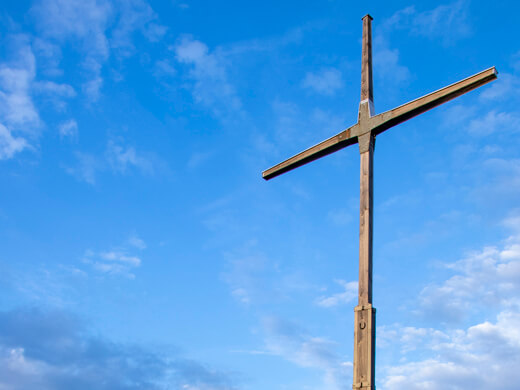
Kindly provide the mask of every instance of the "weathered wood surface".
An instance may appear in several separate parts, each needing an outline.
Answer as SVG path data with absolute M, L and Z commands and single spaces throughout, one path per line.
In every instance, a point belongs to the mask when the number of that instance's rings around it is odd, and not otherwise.
M 354 312 L 355 321 L 354 330 L 354 348 L 353 371 L 353 389 L 360 389 L 371 390 L 375 389 L 375 345 L 376 311 L 370 303 L 366 305 L 359 305 L 355 307 Z
M 357 137 L 352 137 L 351 135 L 352 127 L 337 134 L 326 140 L 321 142 L 278 164 L 262 173 L 264 179 L 268 180 L 303 165 L 339 150 L 347 146 L 357 143 Z
M 372 251 L 373 221 L 373 162 L 374 146 L 373 137 L 370 137 L 368 150 L 360 155 L 360 215 L 359 238 L 359 276 L 358 303 L 361 305 L 372 303 Z
M 366 100 L 373 101 L 373 93 L 372 70 L 372 43 L 371 22 L 373 19 L 370 15 L 366 14 L 362 19 L 363 23 L 362 48 L 362 65 L 361 88 L 361 101 Z

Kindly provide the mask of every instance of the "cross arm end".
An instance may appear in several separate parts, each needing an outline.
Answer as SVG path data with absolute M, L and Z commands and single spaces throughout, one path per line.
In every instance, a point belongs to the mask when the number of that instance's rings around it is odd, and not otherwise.
M 357 124 L 339 133 L 334 136 L 311 147 L 280 163 L 262 172 L 263 179 L 268 180 L 306 164 L 348 146 L 358 142 L 357 135 L 358 124 Z
M 497 69 L 493 66 L 472 76 L 433 92 L 396 108 L 377 115 L 371 118 L 371 126 L 376 135 L 394 126 L 453 99 L 496 79 L 498 74 Z

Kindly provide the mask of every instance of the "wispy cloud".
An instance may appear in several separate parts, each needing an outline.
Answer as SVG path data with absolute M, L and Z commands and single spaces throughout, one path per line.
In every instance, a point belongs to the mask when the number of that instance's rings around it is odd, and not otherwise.
M 358 291 L 358 281 L 347 282 L 343 280 L 335 280 L 336 284 L 340 285 L 345 290 L 341 292 L 333 294 L 329 296 L 321 296 L 316 300 L 316 304 L 323 307 L 332 307 L 337 306 L 341 304 L 346 304 L 351 302 L 357 297 Z
M 376 35 L 374 42 L 374 62 L 375 73 L 380 80 L 387 80 L 386 82 L 397 84 L 407 82 L 411 76 L 410 70 L 399 62 L 399 50 L 390 48 L 385 40 L 378 38 L 382 35 Z
M 70 137 L 74 138 L 77 137 L 78 133 L 78 127 L 77 122 L 73 119 L 69 119 L 69 120 L 62 122 L 58 127 L 60 137 Z
M 13 60 L 9 63 L 4 63 L 0 65 L 0 115 L 5 124 L 12 129 L 26 132 L 40 123 L 40 117 L 34 105 L 31 95 L 32 84 L 34 80 L 36 72 L 35 58 L 31 48 L 25 41 L 24 37 L 13 37 L 12 43 L 15 51 Z
M 31 13 L 41 34 L 37 44 L 38 52 L 46 61 L 46 70 L 55 75 L 61 72 L 58 67 L 59 61 L 51 59 L 51 54 L 60 53 L 60 46 L 70 44 L 81 53 L 81 66 L 85 79 L 80 88 L 89 101 L 94 102 L 100 98 L 102 88 L 104 83 L 103 68 L 110 56 L 112 50 L 122 57 L 127 57 L 136 53 L 133 36 L 135 32 L 139 32 L 150 42 L 155 42 L 161 39 L 166 32 L 167 28 L 158 22 L 158 17 L 149 4 L 142 0 L 121 1 L 97 0 L 38 0 L 31 9 Z
M 76 160 L 74 165 L 65 166 L 65 171 L 80 180 L 92 185 L 96 184 L 98 175 L 103 172 L 110 171 L 115 174 L 119 174 L 124 175 L 129 174 L 136 170 L 143 174 L 153 174 L 154 170 L 154 165 L 151 160 L 140 153 L 133 147 L 125 144 L 121 139 L 108 141 L 104 156 L 98 156 L 90 153 L 78 152 L 75 153 Z M 74 122 L 66 122 L 61 126 L 72 126 L 69 130 L 73 131 L 75 129 Z
M 396 12 L 379 26 L 375 28 L 374 41 L 374 62 L 375 74 L 382 83 L 389 83 L 398 84 L 407 82 L 411 77 L 411 71 L 400 62 L 400 54 L 399 49 L 391 47 L 389 35 L 396 30 L 406 30 L 413 35 L 422 36 L 441 42 L 445 45 L 449 45 L 460 39 L 467 37 L 471 34 L 471 28 L 468 21 L 469 7 L 468 1 L 460 0 L 452 3 L 440 5 L 430 10 L 418 11 L 415 6 L 406 7 Z
M 135 51 L 132 35 L 137 31 L 141 32 L 150 42 L 155 42 L 161 39 L 167 31 L 167 27 L 158 23 L 158 17 L 149 4 L 142 0 L 127 0 L 125 1 L 116 1 L 117 6 L 119 12 L 117 25 L 111 33 L 110 43 L 111 47 L 118 49 L 121 55 L 126 56 L 132 55 Z
M 479 97 L 482 100 L 487 104 L 491 101 L 503 101 L 507 99 L 518 99 L 518 94 L 517 92 L 520 87 L 520 78 L 514 74 L 504 73 L 501 72 L 497 80 L 490 84 L 487 88 L 483 90 Z
M 302 83 L 302 87 L 310 89 L 320 94 L 331 96 L 338 90 L 343 86 L 342 74 L 338 69 L 332 68 L 326 68 L 314 73 L 308 71 Z
M 188 67 L 188 79 L 192 81 L 190 88 L 192 94 L 195 102 L 202 104 L 212 110 L 214 114 L 220 117 L 226 117 L 230 112 L 237 113 L 241 111 L 242 103 L 229 79 L 226 61 L 222 51 L 218 48 L 211 52 L 206 44 L 189 36 L 185 36 L 180 38 L 173 48 L 176 60 L 180 63 Z
M 35 58 L 25 36 L 11 36 L 5 39 L 8 46 L 12 48 L 12 59 L 0 64 L 0 159 L 8 159 L 30 146 L 30 139 L 37 138 L 37 130 L 41 124 L 40 116 L 35 106 L 31 95 L 36 71 Z
M 275 264 L 271 264 L 265 256 L 254 255 L 238 256 L 234 254 L 230 254 L 231 258 L 228 262 L 227 270 L 223 273 L 223 279 L 229 286 L 231 290 L 231 295 L 241 303 L 246 304 L 258 303 L 267 300 L 274 292 L 273 283 L 273 279 L 279 272 Z
M 97 173 L 104 168 L 103 161 L 91 154 L 87 153 L 80 152 L 76 152 L 75 155 L 76 160 L 74 165 L 65 167 L 65 171 L 69 174 L 73 176 L 80 181 L 83 181 L 91 185 L 95 185 L 96 183 Z
M 467 127 L 468 131 L 471 135 L 486 136 L 494 133 L 501 132 L 520 131 L 520 114 L 516 112 L 498 112 L 495 110 L 491 110 L 482 117 L 474 119 L 472 119 Z
M 457 40 L 467 37 L 471 34 L 471 27 L 468 21 L 469 17 L 469 1 L 465 0 L 459 0 L 448 4 L 442 4 L 430 10 L 421 11 L 417 11 L 415 6 L 410 6 L 400 10 L 395 13 L 388 19 L 384 23 L 384 29 L 390 30 L 397 29 L 409 30 L 411 34 L 422 36 L 437 40 L 441 39 L 444 44 L 448 45 L 453 43 Z
M 51 77 L 62 76 L 63 70 L 59 68 L 62 58 L 62 51 L 60 46 L 45 39 L 39 37 L 35 37 L 32 43 L 33 50 L 38 60 L 38 65 L 41 71 L 46 76 Z
M 114 171 L 120 173 L 125 174 L 133 167 L 137 168 L 141 171 L 147 173 L 153 173 L 153 167 L 150 161 L 136 152 L 135 148 L 118 143 L 112 140 L 108 142 L 106 153 L 107 160 Z
M 77 43 L 84 54 L 83 68 L 88 74 L 89 79 L 83 85 L 82 89 L 91 101 L 99 99 L 100 89 L 102 84 L 101 71 L 102 63 L 109 57 L 109 44 L 105 33 L 108 27 L 112 11 L 112 6 L 108 1 L 102 0 L 73 1 L 65 0 L 40 0 L 33 7 L 31 11 L 36 20 L 36 24 L 44 38 L 56 41 L 61 44 L 68 42 Z
M 70 85 L 62 83 L 62 84 L 51 81 L 46 80 L 44 81 L 38 81 L 33 84 L 33 92 L 39 97 L 46 101 L 50 102 L 53 109 L 59 112 L 65 110 L 67 105 L 68 100 L 76 96 L 76 92 L 74 88 Z
M 146 243 L 136 235 L 132 235 L 125 244 L 106 250 L 96 252 L 88 249 L 83 256 L 83 262 L 90 265 L 96 270 L 102 273 L 112 275 L 122 275 L 133 279 L 135 276 L 132 272 L 141 265 L 142 261 L 140 257 L 135 253 L 137 248 L 138 252 L 146 249 Z
M 276 142 L 277 145 L 296 147 L 301 144 L 303 146 L 329 136 L 345 127 L 345 123 L 348 123 L 343 116 L 339 116 L 331 111 L 316 108 L 306 112 L 298 105 L 292 102 L 276 100 L 272 103 L 273 116 L 276 122 L 274 123 Z
M 146 245 L 145 241 L 135 234 L 134 233 L 128 240 L 128 244 L 138 249 L 143 250 L 141 249 L 146 249 L 147 245 Z
M 9 130 L 4 126 L 0 123 L 0 160 L 8 159 L 13 157 L 17 153 L 23 150 L 28 146 L 27 142 L 24 138 L 18 137 L 14 137 Z
M 227 260 L 225 269 L 222 274 L 222 279 L 228 284 L 232 296 L 238 301 L 247 305 L 261 305 L 266 303 L 277 304 L 295 299 L 297 295 L 304 295 L 309 292 L 313 293 L 318 290 L 299 269 L 281 267 L 277 261 L 270 258 L 257 249 L 257 242 L 253 240 L 241 248 L 225 254 Z

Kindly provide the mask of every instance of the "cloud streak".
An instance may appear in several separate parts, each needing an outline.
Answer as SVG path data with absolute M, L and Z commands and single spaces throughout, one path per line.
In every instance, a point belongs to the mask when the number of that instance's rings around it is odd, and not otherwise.
M 237 113 L 241 112 L 242 103 L 229 79 L 226 60 L 222 50 L 217 49 L 211 52 L 206 44 L 189 36 L 184 36 L 177 42 L 173 48 L 176 60 L 181 64 L 186 65 L 188 70 L 187 77 L 192 83 L 189 88 L 196 103 L 199 103 L 211 109 L 215 115 L 222 118 L 227 116 L 230 112 Z
M 329 296 L 323 296 L 317 299 L 316 302 L 317 305 L 327 308 L 349 303 L 353 301 L 357 297 L 358 291 L 358 281 L 347 282 L 343 280 L 336 280 L 335 282 L 344 288 L 344 291 L 339 293 L 333 294 Z
M 266 333 L 265 342 L 265 349 L 266 353 L 282 357 L 302 367 L 318 369 L 323 372 L 323 382 L 320 388 L 324 390 L 329 390 L 346 389 L 351 388 L 351 374 L 352 364 L 349 362 L 342 361 L 335 351 L 336 344 L 324 338 L 311 336 L 303 329 L 296 324 L 278 317 L 265 317 L 263 321 L 263 326 Z
M 334 68 L 326 68 L 314 73 L 308 71 L 301 85 L 305 88 L 310 89 L 319 94 L 331 96 L 335 94 L 337 90 L 341 88 L 343 84 L 342 75 L 340 71 Z

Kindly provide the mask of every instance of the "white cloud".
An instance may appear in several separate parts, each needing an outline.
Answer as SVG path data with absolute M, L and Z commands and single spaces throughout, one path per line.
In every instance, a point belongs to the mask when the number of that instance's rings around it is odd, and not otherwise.
M 187 163 L 187 165 L 188 169 L 192 170 L 197 168 L 205 163 L 212 157 L 213 153 L 214 152 L 193 152 L 190 157 Z
M 98 173 L 109 170 L 116 174 L 121 174 L 123 175 L 131 173 L 134 169 L 138 169 L 142 174 L 153 174 L 154 168 L 152 161 L 138 153 L 133 147 L 127 146 L 122 144 L 121 140 L 109 140 L 103 157 L 99 157 L 93 154 L 79 152 L 75 152 L 76 162 L 73 166 L 69 166 L 65 168 L 66 172 L 74 176 L 79 180 L 84 181 L 89 184 L 95 185 Z M 75 120 L 64 122 L 64 130 L 76 131 Z
M 520 363 L 520 219 L 516 213 L 503 222 L 514 233 L 499 245 L 486 247 L 468 255 L 463 259 L 447 265 L 447 269 L 456 273 L 441 283 L 433 284 L 425 288 L 418 298 L 420 309 L 435 315 L 436 322 L 460 319 L 466 315 L 479 316 L 487 320 L 474 320 L 473 325 L 463 328 L 455 328 L 445 324 L 445 329 L 419 328 L 398 325 L 378 327 L 378 347 L 384 350 L 398 341 L 400 348 L 400 357 L 394 358 L 399 364 L 390 363 L 378 370 L 383 374 L 379 387 L 388 390 L 400 389 L 404 387 L 414 390 L 438 390 L 442 389 L 471 390 L 482 390 L 495 386 L 495 378 L 501 378 L 500 387 L 509 390 L 517 389 L 520 378 L 520 372 L 516 369 Z
M 87 250 L 83 258 L 83 262 L 90 265 L 96 270 L 105 274 L 114 275 L 122 275 L 133 279 L 135 276 L 132 272 L 141 265 L 142 261 L 141 258 L 132 252 L 136 250 L 143 250 L 147 247 L 144 241 L 139 238 L 134 234 L 124 245 L 112 248 L 108 250 L 96 252 L 91 250 Z
M 117 1 L 119 14 L 117 24 L 112 32 L 110 42 L 111 46 L 118 49 L 123 56 L 129 56 L 135 52 L 135 48 L 132 40 L 132 36 L 135 31 L 140 31 L 150 42 L 155 42 L 161 39 L 167 31 L 167 27 L 160 25 L 155 22 L 158 18 L 156 14 L 147 2 L 140 0 L 126 0 L 124 1 Z
M 195 102 L 203 104 L 212 110 L 214 114 L 220 117 L 225 117 L 231 112 L 237 113 L 240 112 L 242 104 L 233 86 L 228 78 L 226 60 L 221 50 L 217 49 L 211 53 L 206 44 L 187 36 L 179 40 L 173 49 L 175 53 L 175 57 L 178 62 L 189 67 L 188 77 L 194 82 L 191 87 L 191 91 Z
M 137 153 L 133 147 L 123 146 L 113 141 L 109 141 L 106 153 L 107 161 L 115 172 L 124 174 L 128 172 L 131 167 L 135 167 L 142 171 L 142 172 L 149 173 L 153 172 L 153 168 L 151 162 Z
M 265 299 L 272 294 L 273 288 L 272 289 L 273 278 L 278 273 L 275 266 L 268 261 L 264 256 L 241 256 L 231 255 L 232 258 L 228 261 L 228 269 L 222 275 L 224 281 L 229 285 L 232 296 L 240 302 L 244 304 L 258 303 Z
M 488 246 L 479 251 L 468 254 L 465 258 L 454 263 L 448 264 L 446 268 L 456 273 L 441 284 L 432 284 L 424 288 L 419 297 L 421 313 L 431 315 L 450 321 L 458 321 L 483 307 L 488 307 L 518 304 L 520 296 L 520 235 L 515 234 L 510 237 L 500 246 Z M 516 221 L 511 218 L 507 221 Z
M 45 38 L 55 40 L 60 43 L 71 42 L 79 44 L 79 48 L 84 55 L 83 68 L 87 71 L 89 80 L 83 84 L 83 90 L 91 101 L 97 100 L 102 83 L 101 72 L 102 63 L 109 57 L 109 45 L 105 33 L 108 27 L 113 10 L 111 4 L 105 0 L 41 0 L 32 7 L 32 13 L 35 17 L 37 26 Z
M 374 41 L 374 63 L 375 73 L 379 79 L 384 80 L 389 83 L 399 84 L 408 81 L 412 75 L 406 66 L 399 64 L 399 49 L 391 49 L 386 46 L 386 43 L 376 38 Z
M 61 84 L 50 81 L 39 81 L 34 83 L 34 90 L 37 92 L 47 94 L 56 95 L 62 97 L 70 98 L 76 96 L 76 93 L 73 87 L 67 84 Z
M 226 268 L 220 277 L 228 284 L 232 296 L 241 303 L 249 305 L 256 305 L 268 303 L 279 303 L 294 299 L 298 295 L 304 295 L 310 292 L 314 293 L 318 288 L 310 283 L 306 277 L 298 270 L 292 269 L 288 270 L 281 268 L 279 264 L 255 249 L 257 244 L 254 240 L 247 243 L 244 248 L 225 254 L 227 261 Z M 220 221 L 216 230 L 220 231 L 229 225 L 237 227 L 237 223 L 225 219 Z
M 518 96 L 517 92 L 520 87 L 520 79 L 516 76 L 511 74 L 505 73 L 501 73 L 498 78 L 494 81 L 486 88 L 483 91 L 478 97 L 488 103 L 488 101 L 498 101 L 505 100 L 511 98 L 517 98 Z
M 276 100 L 272 104 L 273 115 L 276 121 L 274 125 L 276 141 L 275 144 L 282 148 L 288 146 L 295 148 L 299 147 L 303 148 L 314 142 L 320 141 L 324 138 L 329 137 L 336 132 L 344 128 L 346 120 L 343 116 L 339 116 L 330 110 L 325 110 L 317 108 L 305 111 L 295 103 Z
M 11 36 L 9 42 L 14 48 L 14 55 L 11 61 L 0 64 L 0 159 L 10 159 L 17 153 L 29 147 L 30 145 L 28 138 L 37 138 L 37 129 L 41 123 L 39 115 L 33 102 L 31 94 L 36 72 L 35 57 L 24 36 Z
M 98 254 L 100 258 L 109 262 L 120 262 L 126 265 L 136 267 L 141 265 L 141 259 L 135 256 L 129 256 L 123 252 L 117 251 L 109 251 L 107 252 L 102 252 Z
M 337 69 L 333 68 L 326 68 L 314 73 L 310 72 L 307 73 L 302 83 L 302 87 L 311 89 L 320 94 L 327 95 L 332 95 L 338 90 L 342 87 L 343 83 L 341 72 Z
M 60 111 L 64 111 L 66 107 L 67 100 L 76 96 L 76 92 L 73 87 L 67 84 L 61 84 L 50 81 L 38 81 L 33 83 L 33 91 L 46 100 L 50 102 L 55 110 Z
M 176 74 L 177 72 L 175 68 L 171 63 L 169 60 L 158 60 L 160 61 L 156 61 L 154 68 L 154 76 L 158 77 L 165 76 L 171 76 Z
M 60 46 L 49 41 L 38 37 L 33 40 L 32 46 L 38 61 L 38 65 L 43 74 L 53 77 L 62 75 L 63 71 L 59 67 L 62 58 L 62 54 Z
M 201 42 L 188 37 L 184 37 L 177 45 L 175 49 L 176 56 L 178 61 L 184 63 L 199 63 L 204 61 L 208 62 L 209 66 L 207 66 L 209 73 L 222 73 L 216 69 L 217 65 L 213 59 L 207 59 L 208 53 L 208 46 Z
M 499 132 L 510 132 L 511 130 L 515 132 L 520 130 L 520 115 L 515 112 L 498 112 L 495 110 L 491 110 L 483 117 L 471 120 L 468 126 L 468 133 L 475 135 L 484 136 Z
M 495 386 L 497 378 L 501 378 L 499 387 L 509 390 L 516 389 L 520 380 L 520 372 L 516 369 L 520 364 L 520 313 L 506 310 L 501 312 L 494 323 L 486 321 L 470 327 L 465 330 L 453 330 L 449 334 L 443 333 L 441 337 L 430 337 L 431 330 L 414 329 L 416 333 L 424 333 L 427 337 L 421 336 L 417 348 L 431 356 L 423 360 L 414 361 L 384 368 L 386 375 L 382 378 L 383 389 L 388 390 L 400 389 L 404 387 L 414 390 L 439 390 L 447 388 L 461 390 L 483 390 Z
M 35 59 L 31 47 L 21 42 L 17 48 L 16 59 L 8 64 L 5 63 L 0 65 L 0 114 L 2 119 L 11 130 L 18 129 L 27 132 L 29 128 L 33 128 L 40 124 L 40 119 L 31 97 L 31 89 L 34 79 L 36 71 Z
M 465 0 L 461 0 L 448 4 L 442 4 L 433 9 L 420 12 L 416 10 L 415 6 L 410 6 L 398 11 L 385 21 L 383 28 L 387 30 L 398 29 L 404 29 L 409 30 L 413 35 L 425 36 L 431 39 L 441 39 L 444 44 L 450 44 L 459 39 L 467 37 L 471 34 L 471 27 L 468 22 L 468 11 L 469 2 Z
M 4 126 L 0 123 L 0 160 L 8 159 L 13 157 L 17 153 L 28 147 L 27 141 L 25 139 L 18 137 L 13 137 L 10 131 Z
M 413 22 L 413 27 L 412 32 L 418 35 L 426 36 L 435 39 L 440 36 L 445 44 L 449 44 L 458 39 L 469 36 L 471 32 L 471 28 L 468 22 L 468 10 L 469 2 L 465 0 L 460 0 L 450 4 L 440 5 L 432 10 L 421 12 L 416 15 L 412 16 Z
M 421 310 L 431 315 L 435 315 L 448 320 L 461 320 L 462 316 L 471 314 L 477 308 L 476 303 L 491 306 L 498 303 L 503 303 L 512 292 L 520 293 L 520 255 L 517 244 L 507 245 L 502 251 L 495 247 L 484 248 L 481 252 L 475 253 L 460 261 L 448 267 L 459 272 L 441 285 L 431 285 L 423 289 L 420 296 Z
M 78 127 L 77 123 L 74 119 L 70 119 L 61 123 L 58 127 L 60 136 L 63 137 L 76 137 L 78 133 Z
M 74 167 L 66 167 L 65 170 L 67 173 L 72 175 L 78 179 L 92 185 L 96 185 L 96 176 L 97 172 L 103 168 L 103 163 L 98 158 L 93 155 L 87 153 L 77 152 L 75 153 L 77 162 Z
M 90 80 L 86 82 L 82 85 L 82 89 L 83 93 L 87 96 L 89 100 L 94 102 L 98 100 L 100 96 L 101 90 L 103 84 L 103 80 L 100 76 L 96 75 Z
M 132 235 L 128 240 L 128 244 L 138 249 L 146 249 L 147 246 L 145 242 L 141 238 L 136 235 Z
M 344 292 L 337 293 L 330 296 L 323 296 L 317 299 L 316 302 L 319 306 L 326 307 L 332 307 L 337 306 L 341 304 L 345 304 L 349 303 L 354 300 L 357 296 L 358 292 L 358 281 L 347 282 L 343 280 L 336 280 L 335 282 L 344 288 Z
M 415 6 L 409 6 L 398 11 L 376 28 L 373 42 L 375 75 L 383 83 L 400 84 L 408 81 L 411 76 L 410 70 L 399 62 L 399 50 L 391 48 L 390 41 L 390 33 L 394 30 L 404 29 L 415 35 L 424 36 L 441 42 L 446 45 L 451 44 L 457 40 L 466 37 L 471 33 L 471 29 L 467 21 L 468 17 L 468 1 L 460 0 L 449 4 L 440 5 L 433 9 L 420 12 L 416 10 Z
M 40 0 L 32 7 L 32 12 L 36 19 L 37 25 L 42 32 L 46 37 L 55 39 L 60 42 L 76 39 L 80 42 L 89 55 L 101 59 L 107 58 L 109 54 L 109 47 L 105 32 L 107 28 L 112 11 L 112 7 L 108 0 Z
M 386 84 L 400 84 L 409 80 L 411 76 L 409 69 L 399 62 L 399 49 L 391 49 L 389 41 L 390 32 L 395 28 L 396 20 L 400 19 L 402 14 L 406 15 L 413 10 L 409 7 L 397 12 L 384 22 L 378 27 L 374 29 L 373 40 L 373 58 L 374 76 Z

